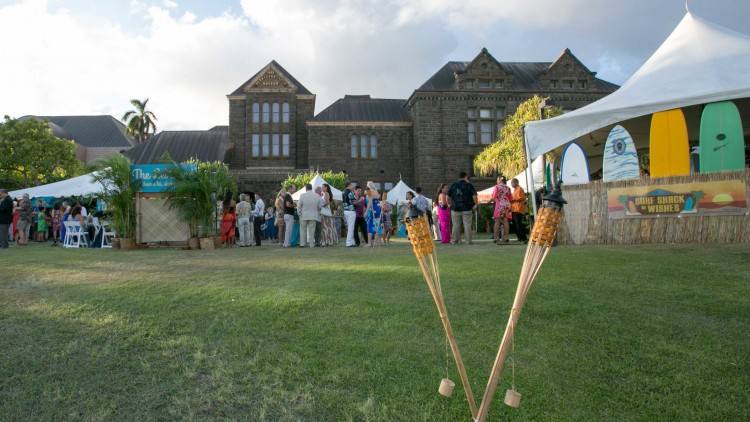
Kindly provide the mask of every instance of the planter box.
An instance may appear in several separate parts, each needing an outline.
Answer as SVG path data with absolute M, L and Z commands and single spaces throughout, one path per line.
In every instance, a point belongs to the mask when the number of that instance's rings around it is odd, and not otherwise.
M 215 248 L 215 243 L 214 238 L 209 237 L 207 238 L 200 238 L 199 243 L 200 241 L 200 248 L 206 250 L 214 250 Z
M 188 239 L 188 247 L 191 249 L 195 250 L 200 249 L 200 243 L 199 238 L 195 237 L 193 237 Z

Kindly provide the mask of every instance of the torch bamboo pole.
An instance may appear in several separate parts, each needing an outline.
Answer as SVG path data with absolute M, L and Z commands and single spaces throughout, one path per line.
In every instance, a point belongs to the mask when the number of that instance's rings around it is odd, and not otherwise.
M 437 308 L 445 334 L 451 349 L 471 413 L 472 417 L 476 417 L 478 410 L 474 396 L 463 361 L 448 315 L 440 283 L 439 269 L 436 258 L 434 244 L 429 232 L 429 226 L 424 216 L 407 224 L 411 243 L 424 277 Z

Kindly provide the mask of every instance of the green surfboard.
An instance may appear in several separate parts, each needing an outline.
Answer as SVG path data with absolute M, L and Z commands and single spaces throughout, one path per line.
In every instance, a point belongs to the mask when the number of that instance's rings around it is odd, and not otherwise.
M 728 171 L 742 171 L 745 166 L 745 153 L 743 129 L 739 111 L 733 102 L 729 101 L 707 104 L 702 112 L 700 131 L 700 149 L 699 168 L 701 173 L 710 173 Z

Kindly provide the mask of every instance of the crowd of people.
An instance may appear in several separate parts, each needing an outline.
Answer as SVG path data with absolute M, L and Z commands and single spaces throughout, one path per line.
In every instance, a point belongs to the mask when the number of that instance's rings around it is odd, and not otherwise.
M 406 193 L 406 201 L 394 207 L 387 199 L 387 192 L 379 190 L 375 183 L 369 181 L 363 186 L 348 181 L 340 199 L 334 197 L 333 189 L 327 183 L 314 189 L 310 184 L 303 187 L 304 191 L 296 201 L 291 197 L 297 191 L 295 186 L 283 189 L 268 204 L 254 192 L 242 193 L 236 198 L 229 192 L 218 207 L 217 225 L 222 242 L 228 247 L 261 246 L 264 241 L 278 244 L 283 247 L 330 247 L 339 245 L 339 239 L 344 238 L 346 247 L 388 245 L 398 229 L 404 235 L 403 222 L 406 217 L 426 216 L 436 241 L 447 244 L 472 243 L 474 230 L 472 224 L 476 209 L 479 205 L 477 193 L 467 174 L 462 172 L 459 179 L 450 185 L 442 183 L 435 195 L 433 204 L 425 197 L 420 187 Z M 21 246 L 27 245 L 30 240 L 58 245 L 65 236 L 65 221 L 73 221 L 88 233 L 87 240 L 90 247 L 101 241 L 97 230 L 99 213 L 91 215 L 81 201 L 62 201 L 48 207 L 42 199 L 33 204 L 28 195 L 12 200 L 6 190 L 0 190 L 0 248 L 7 248 L 10 240 Z M 505 178 L 500 175 L 492 192 L 493 241 L 497 244 L 508 244 L 511 222 L 519 243 L 527 240 L 525 219 L 527 198 L 517 179 L 512 179 L 509 187 Z
M 33 204 L 27 193 L 18 198 L 12 199 L 7 190 L 0 189 L 0 249 L 8 248 L 11 241 L 20 246 L 27 246 L 29 242 L 46 243 L 56 246 L 60 245 L 65 236 L 65 222 L 76 222 L 86 232 L 89 246 L 94 246 L 102 241 L 102 234 L 97 232 L 96 227 L 101 227 L 99 220 L 101 216 L 100 212 L 89 213 L 85 205 L 79 200 L 68 200 L 57 202 L 50 206 L 43 199 L 38 199 Z
M 280 191 L 269 206 L 259 195 L 250 192 L 241 194 L 236 199 L 229 193 L 220 206 L 220 230 L 222 242 L 228 247 L 260 246 L 264 240 L 285 247 L 329 247 L 339 245 L 339 238 L 345 238 L 345 247 L 388 245 L 405 218 L 426 215 L 436 240 L 446 244 L 459 244 L 463 240 L 470 245 L 474 242 L 472 224 L 474 212 L 479 205 L 477 193 L 467 174 L 462 172 L 458 181 L 450 185 L 442 183 L 435 196 L 435 201 L 431 204 L 420 187 L 406 193 L 406 202 L 396 208 L 387 201 L 387 192 L 379 190 L 375 183 L 367 182 L 363 187 L 353 182 L 347 182 L 340 201 L 334 198 L 332 187 L 327 184 L 314 188 L 309 184 L 303 187 L 304 191 L 295 202 L 292 196 L 296 193 L 295 185 Z M 499 176 L 492 196 L 494 226 L 493 239 L 496 244 L 507 244 L 510 240 L 510 227 L 512 223 L 518 242 L 527 242 L 525 220 L 527 198 L 517 179 L 513 179 L 509 188 L 505 177 Z

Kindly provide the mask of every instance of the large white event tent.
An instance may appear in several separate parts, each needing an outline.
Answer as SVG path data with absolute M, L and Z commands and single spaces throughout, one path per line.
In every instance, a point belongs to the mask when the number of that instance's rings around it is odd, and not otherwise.
M 321 187 L 325 184 L 329 184 L 317 173 L 310 183 L 315 191 L 316 187 Z M 342 201 L 342 191 L 339 190 L 332 186 L 331 185 L 331 190 L 333 194 L 333 199 L 336 201 Z M 305 186 L 301 186 L 298 191 L 291 195 L 294 201 L 298 201 L 300 199 L 301 195 L 305 193 Z
M 589 105 L 555 118 L 527 123 L 524 130 L 526 146 L 532 159 L 571 141 L 613 124 L 651 114 L 660 111 L 720 101 L 750 97 L 750 36 L 707 21 L 688 12 L 671 34 L 648 60 L 615 92 Z
M 9 193 L 11 197 L 19 197 L 27 193 L 31 198 L 40 197 L 53 197 L 58 198 L 74 196 L 82 196 L 93 195 L 101 192 L 102 186 L 92 180 L 93 173 L 86 174 L 65 180 L 29 188 L 13 191 Z
M 416 191 L 408 186 L 403 180 L 399 180 L 399 181 L 392 189 L 387 192 L 387 202 L 393 205 L 397 205 L 406 202 L 406 192 L 413 192 L 416 196 Z M 431 205 L 432 203 L 432 199 L 425 197 Z

